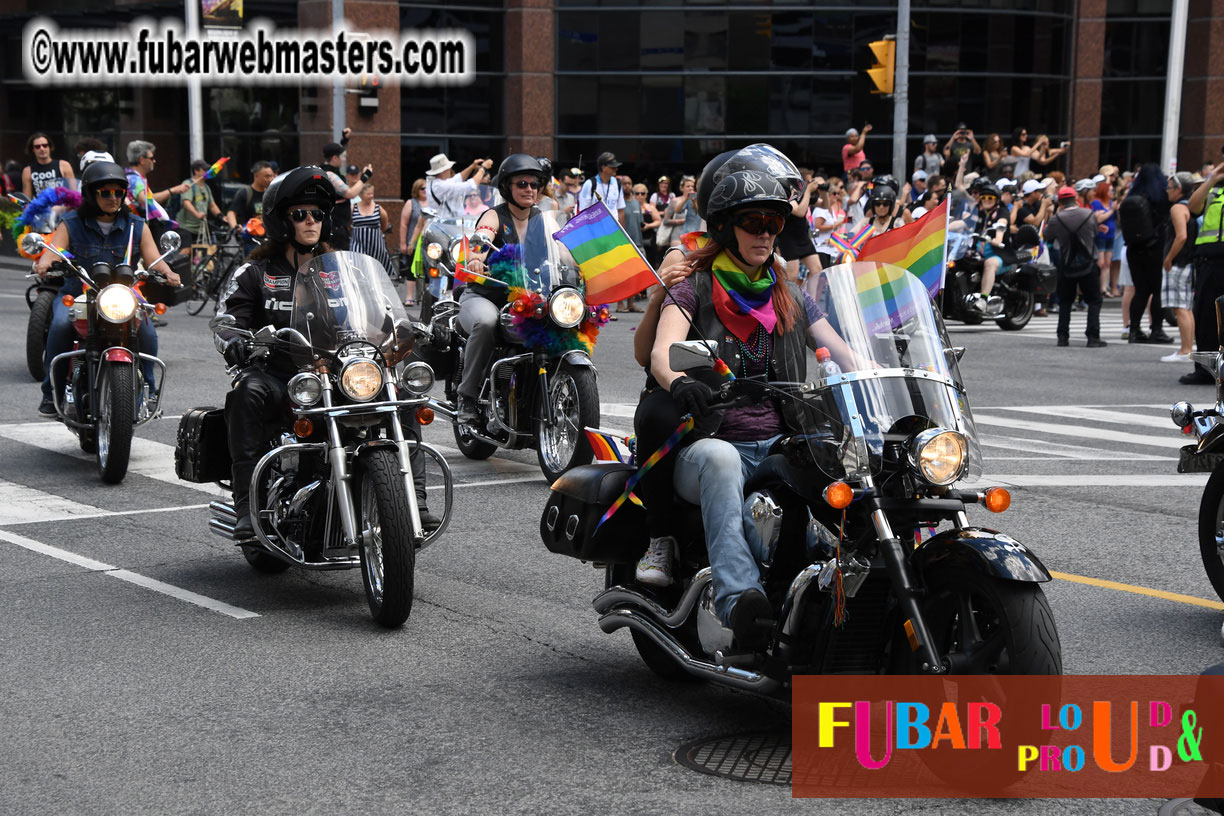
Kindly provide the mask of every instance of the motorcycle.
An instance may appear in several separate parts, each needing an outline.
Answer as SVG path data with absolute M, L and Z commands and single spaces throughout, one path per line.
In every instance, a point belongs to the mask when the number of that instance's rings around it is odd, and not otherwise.
M 1004 488 L 960 489 L 953 484 L 982 474 L 979 442 L 957 361 L 965 350 L 954 347 L 920 279 L 899 267 L 868 262 L 836 266 L 808 278 L 804 285 L 852 351 L 857 364 L 843 374 L 830 365 L 809 383 L 784 383 L 745 378 L 725 380 L 717 392 L 722 407 L 774 399 L 792 406 L 802 430 L 780 438 L 744 489 L 745 534 L 761 566 L 762 583 L 773 610 L 767 646 L 745 651 L 713 611 L 713 576 L 706 553 L 700 509 L 677 499 L 681 535 L 673 585 L 660 589 L 635 582 L 635 563 L 649 545 L 641 508 L 626 500 L 605 520 L 609 508 L 633 486 L 634 464 L 598 463 L 575 468 L 554 483 L 540 522 L 540 534 L 549 551 L 605 566 L 605 590 L 592 601 L 603 632 L 629 628 L 638 653 L 650 669 L 667 678 L 695 677 L 763 693 L 787 695 L 791 675 L 821 673 L 1060 674 L 1061 650 L 1054 620 L 1039 583 L 1052 578 L 1035 554 L 1008 534 L 969 524 L 966 509 L 975 503 L 1000 513 L 1011 501 Z M 716 365 L 712 344 L 697 339 L 671 345 L 670 367 L 692 374 Z
M 52 359 L 52 393 L 58 418 L 77 434 L 82 450 L 95 454 L 100 478 L 111 485 L 122 481 L 127 472 L 134 430 L 160 415 L 167 367 L 159 358 L 140 351 L 137 331 L 145 316 L 165 313 L 165 304 L 148 304 L 136 287 L 137 282 L 150 278 L 149 273 L 124 264 L 97 263 L 88 271 L 74 264 L 68 255 L 34 232 L 22 238 L 22 250 L 32 256 L 49 249 L 61 260 L 63 273 L 81 278 L 85 289 L 80 297 L 64 296 L 77 337 L 74 349 Z M 164 253 L 150 267 L 179 250 L 180 240 L 176 233 L 166 233 L 159 244 Z M 151 362 L 155 369 L 156 388 L 144 380 L 140 363 Z M 68 364 L 68 378 L 61 382 L 55 375 L 58 362 Z
M 552 210 L 530 220 L 519 258 L 512 262 L 521 272 L 523 287 L 512 291 L 501 311 L 491 365 L 477 402 L 479 417 L 474 427 L 454 423 L 455 444 L 467 459 L 486 459 L 500 447 L 512 449 L 535 448 L 541 471 L 550 483 L 574 466 L 589 462 L 593 454 L 583 429 L 598 425 L 600 414 L 596 370 L 590 356 L 595 334 L 608 318 L 607 307 L 587 307 L 584 298 L 584 284 L 575 261 L 564 246 L 551 237 L 562 225 L 560 214 Z M 464 363 L 466 337 L 459 323 L 459 301 L 451 299 L 435 303 L 425 342 L 418 351 L 444 380 L 447 403 L 442 413 L 454 421 Z M 455 257 L 454 239 L 449 255 Z
M 944 285 L 940 293 L 942 314 L 945 319 L 957 320 L 968 325 L 978 325 L 987 320 L 995 320 L 1000 328 L 1006 331 L 1017 331 L 1024 328 L 1032 318 L 1038 294 L 1048 295 L 1054 292 L 1054 271 L 1052 267 L 1040 267 L 1034 262 L 1040 239 L 1035 228 L 1027 224 L 1018 230 L 1010 247 L 1004 247 L 1002 251 L 1006 261 L 999 269 L 984 314 L 967 305 L 980 291 L 984 260 L 979 247 L 985 236 L 968 231 L 948 231 L 948 267 Z
M 369 609 L 376 624 L 395 629 L 409 617 L 413 599 L 415 553 L 432 543 L 446 530 L 452 511 L 453 481 L 445 459 L 433 446 L 405 438 L 402 422 L 429 423 L 434 418 L 428 393 L 435 380 L 428 364 L 410 363 L 397 375 L 396 366 L 408 356 L 416 335 L 381 265 L 366 255 L 336 251 L 312 259 L 299 270 L 293 288 L 291 326 L 277 330 L 270 325 L 253 332 L 236 328 L 234 316 L 222 313 L 209 326 L 248 339 L 254 365 L 274 351 L 289 356 L 300 371 L 288 381 L 290 410 L 269 451 L 258 460 L 251 480 L 250 505 L 255 538 L 236 540 L 233 532 L 238 519 L 232 502 L 212 501 L 210 531 L 240 546 L 249 565 L 262 573 L 279 573 L 292 566 L 307 570 L 361 569 Z M 197 483 L 214 482 L 229 490 L 231 474 L 224 409 L 198 408 L 186 413 L 180 423 L 175 455 L 178 478 Z M 445 506 L 441 524 L 428 535 L 422 525 L 413 476 L 413 459 L 428 456 L 444 476 Z
M 32 274 L 26 277 L 34 279 L 24 294 L 30 311 L 26 337 L 26 355 L 27 369 L 35 381 L 41 382 L 46 375 L 44 355 L 46 340 L 52 317 L 53 304 L 64 281 L 62 273 L 39 278 Z M 8 203 L 17 207 L 18 214 L 31 200 L 23 194 L 14 192 L 4 196 Z M 46 241 L 56 225 L 52 223 L 41 225 L 45 231 L 41 232 Z M 60 263 L 52 267 L 52 273 L 59 273 Z
M 484 206 L 493 206 L 501 199 L 494 186 L 478 185 L 472 196 L 478 197 L 482 204 L 460 218 L 440 218 L 438 210 L 428 206 L 422 210 L 422 216 L 429 219 L 422 231 L 417 249 L 420 254 L 422 274 L 426 277 L 428 285 L 421 303 L 421 320 L 427 323 L 432 319 L 432 309 L 436 302 L 453 300 L 455 295 L 452 289 L 452 281 L 456 270 L 462 263 L 462 247 L 465 239 L 471 241 L 474 237 L 475 226 Z
M 1212 407 L 1196 410 L 1189 401 L 1180 401 L 1172 405 L 1170 410 L 1172 422 L 1187 434 L 1193 433 L 1196 442 L 1181 447 L 1177 468 L 1177 473 L 1211 473 L 1200 502 L 1197 528 L 1200 554 L 1205 570 L 1216 593 L 1224 600 L 1224 351 L 1195 351 L 1190 354 L 1192 360 L 1216 375 L 1216 400 Z M 1219 341 L 1224 345 L 1224 298 L 1219 298 L 1216 302 Z

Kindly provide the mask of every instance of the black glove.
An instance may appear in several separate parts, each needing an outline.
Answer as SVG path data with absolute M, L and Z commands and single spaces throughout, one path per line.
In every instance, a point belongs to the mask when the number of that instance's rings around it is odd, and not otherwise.
M 676 380 L 671 384 L 670 393 L 682 412 L 691 414 L 695 419 L 704 416 L 710 412 L 709 403 L 716 397 L 711 387 L 688 376 L 684 376 Z
M 248 361 L 250 354 L 250 349 L 244 338 L 232 338 L 225 342 L 222 353 L 227 365 L 237 367 L 241 367 Z

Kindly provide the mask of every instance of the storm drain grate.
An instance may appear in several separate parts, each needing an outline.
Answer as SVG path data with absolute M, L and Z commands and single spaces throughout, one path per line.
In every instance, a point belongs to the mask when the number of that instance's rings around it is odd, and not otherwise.
M 682 744 L 673 755 L 681 765 L 703 773 L 736 780 L 790 786 L 792 778 L 791 757 L 791 735 L 787 733 L 754 733 L 711 738 L 704 738 Z

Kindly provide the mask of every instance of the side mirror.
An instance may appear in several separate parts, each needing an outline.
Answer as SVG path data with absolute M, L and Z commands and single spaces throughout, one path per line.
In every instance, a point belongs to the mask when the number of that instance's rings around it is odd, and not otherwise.
M 177 232 L 173 231 L 168 231 L 162 235 L 159 241 L 159 247 L 163 253 L 170 253 L 181 249 L 181 238 Z
M 966 347 L 953 347 L 945 349 L 945 353 L 948 357 L 953 359 L 958 362 L 962 359 L 966 352 Z
M 215 315 L 210 321 L 209 326 L 210 330 L 215 331 L 219 329 L 225 329 L 234 328 L 237 323 L 236 319 L 232 314 L 223 313 Z
M 712 341 L 692 340 L 672 343 L 669 348 L 669 366 L 672 370 L 677 372 L 700 368 L 712 368 L 717 357 L 717 345 Z
M 21 248 L 24 253 L 28 255 L 36 255 L 43 251 L 46 247 L 46 243 L 44 237 L 38 233 L 31 232 L 26 234 L 22 239 L 21 244 Z
M 435 208 L 427 207 L 423 207 L 420 212 L 425 216 L 429 218 L 438 218 L 438 212 Z

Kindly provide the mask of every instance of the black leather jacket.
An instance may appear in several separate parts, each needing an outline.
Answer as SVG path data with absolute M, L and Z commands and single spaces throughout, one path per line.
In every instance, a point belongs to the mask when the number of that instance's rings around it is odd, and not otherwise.
M 294 282 L 298 271 L 283 257 L 279 255 L 271 260 L 249 261 L 237 269 L 228 281 L 220 303 L 218 315 L 228 314 L 236 318 L 236 327 L 254 331 L 270 324 L 278 329 L 291 326 Z M 266 367 L 270 372 L 292 376 L 298 369 L 286 354 L 274 354 L 268 359 Z M 213 336 L 218 351 L 223 351 L 226 341 L 237 335 L 222 329 Z

